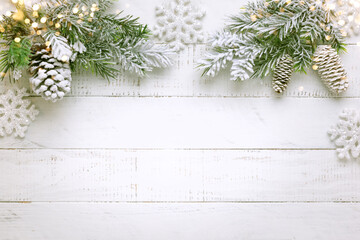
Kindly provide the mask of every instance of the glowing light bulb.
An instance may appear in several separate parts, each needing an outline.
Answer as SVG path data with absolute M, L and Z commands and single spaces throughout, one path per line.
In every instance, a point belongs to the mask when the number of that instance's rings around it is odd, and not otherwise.
M 41 23 L 45 23 L 47 20 L 47 18 L 46 17 L 42 17 L 40 20 Z
M 34 4 L 32 7 L 32 8 L 34 11 L 38 11 L 40 9 L 40 5 L 38 4 Z
M 76 14 L 79 12 L 79 8 L 76 7 L 72 9 L 72 11 L 75 15 Z
M 18 4 L 18 0 L 12 0 L 12 3 L 16 4 L 17 2 Z
M 331 40 L 332 37 L 329 35 L 328 35 L 324 38 L 328 41 Z
M 57 16 L 58 18 L 62 18 L 64 16 L 62 14 L 58 14 Z
M 338 21 L 338 23 L 340 26 L 344 26 L 346 22 L 345 21 L 341 19 L 341 20 Z
M 42 31 L 40 30 L 39 29 L 36 33 L 37 35 L 41 35 Z
M 60 23 L 56 23 L 55 26 L 55 28 L 60 28 L 61 27 Z
M 48 47 L 49 45 L 50 47 L 51 42 L 50 41 L 46 41 L 45 45 Z
M 13 40 L 17 43 L 18 43 L 22 40 L 18 37 L 17 37 Z
M 310 6 L 309 10 L 312 11 L 316 10 L 315 9 L 315 6 Z
M 86 11 L 87 7 L 86 6 L 82 6 L 82 9 L 81 7 L 82 11 Z
M 24 20 L 25 24 L 30 24 L 30 19 L 26 19 Z
M 314 65 L 313 64 L 312 69 L 316 71 L 316 69 L 317 71 L 319 67 L 318 66 L 318 65 Z
M 292 1 L 291 0 L 287 0 L 286 3 L 287 5 L 291 4 Z
M 252 15 L 250 16 L 251 20 L 252 22 L 253 20 L 253 22 L 257 20 L 257 16 L 256 15 Z
M 70 59 L 69 58 L 67 55 L 63 55 L 61 59 L 61 61 L 66 62 Z
M 38 23 L 37 22 L 33 22 L 32 25 L 33 28 L 37 28 L 38 27 Z

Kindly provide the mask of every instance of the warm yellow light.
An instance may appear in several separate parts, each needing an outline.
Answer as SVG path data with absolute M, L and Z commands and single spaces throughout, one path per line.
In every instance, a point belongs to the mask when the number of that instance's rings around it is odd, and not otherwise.
M 32 7 L 32 8 L 34 11 L 38 11 L 40 9 L 40 5 L 38 4 L 34 4 Z
M 345 25 L 345 21 L 343 20 L 339 20 L 338 23 L 340 26 L 344 26 Z
M 55 28 L 60 28 L 61 27 L 60 23 L 56 23 L 55 26 Z
M 24 13 L 20 10 L 19 10 L 13 14 L 13 19 L 17 21 L 19 21 L 23 20 L 25 16 Z
M 41 23 L 45 23 L 47 20 L 47 18 L 46 17 L 42 17 L 40 20 Z
M 90 17 L 94 18 L 92 17 L 94 17 L 94 13 L 92 13 L 94 12 L 90 13 Z
M 291 4 L 292 1 L 291 0 L 287 0 L 286 3 L 287 5 Z
M 95 8 L 98 6 L 94 3 L 93 5 L 92 3 L 92 7 Z
M 37 28 L 38 27 L 38 23 L 37 22 L 33 22 L 32 25 L 33 28 Z
M 64 16 L 62 14 L 58 14 L 57 16 L 58 18 L 62 18 Z
M 61 59 L 61 61 L 66 62 L 70 59 L 69 58 L 67 55 L 63 55 Z
M 331 40 L 332 37 L 329 35 L 328 35 L 324 38 L 328 41 Z
M 82 11 L 86 11 L 87 7 L 86 6 L 82 6 L 82 9 L 81 7 Z
M 83 18 L 84 16 L 81 12 L 79 15 L 80 18 Z
M 256 15 L 252 15 L 250 16 L 251 20 L 252 22 L 253 20 L 253 22 L 257 20 L 257 16 Z
M 96 11 L 96 8 L 92 7 L 90 10 L 93 12 Z
M 37 35 L 41 35 L 42 31 L 40 30 L 39 29 L 36 33 Z
M 22 40 L 18 37 L 17 37 L 13 40 L 17 43 L 18 43 Z
M 27 24 L 29 24 L 30 23 L 30 19 L 26 19 L 23 21 Z
M 50 41 L 46 41 L 45 45 L 48 47 L 49 45 L 50 47 L 51 42 Z
M 60 36 L 60 32 L 56 32 L 55 34 L 56 36 Z
M 310 9 L 309 7 L 310 11 L 314 11 L 315 10 L 315 6 L 310 6 Z
M 32 13 L 33 17 L 37 17 L 35 18 L 39 17 L 39 15 L 37 11 L 35 11 Z
M 312 69 L 316 71 L 317 69 L 318 71 L 318 65 L 314 65 L 313 64 Z
M 18 4 L 18 0 L 12 0 L 12 3 L 16 4 L 17 2 Z
M 79 8 L 76 7 L 72 9 L 72 11 L 75 15 L 76 14 L 79 12 Z

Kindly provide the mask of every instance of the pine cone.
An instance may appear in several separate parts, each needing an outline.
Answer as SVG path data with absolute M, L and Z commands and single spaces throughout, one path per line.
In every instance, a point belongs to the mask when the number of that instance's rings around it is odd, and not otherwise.
M 273 76 L 273 80 L 272 82 L 273 88 L 277 93 L 281 93 L 286 90 L 289 81 L 290 81 L 293 70 L 294 63 L 292 59 L 289 55 L 285 55 L 287 56 L 282 57 L 279 62 L 274 71 Z
M 54 102 L 63 98 L 65 94 L 70 91 L 71 81 L 71 72 L 70 67 L 68 63 L 63 63 L 54 58 L 50 51 L 44 47 L 44 46 L 34 53 L 30 67 L 30 71 L 33 76 L 30 80 L 32 87 L 33 91 L 37 94 L 42 96 L 46 100 L 50 100 Z
M 347 90 L 348 86 L 347 74 L 341 62 L 340 56 L 337 54 L 336 50 L 329 45 L 322 45 L 317 47 L 317 49 L 314 55 L 314 69 L 317 70 L 321 78 L 327 87 L 333 92 L 338 94 L 343 92 Z

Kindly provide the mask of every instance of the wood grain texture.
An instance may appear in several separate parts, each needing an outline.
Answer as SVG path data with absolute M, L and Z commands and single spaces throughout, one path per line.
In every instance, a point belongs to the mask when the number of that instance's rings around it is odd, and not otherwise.
M 336 159 L 335 151 L 328 150 L 306 151 L 267 151 L 201 150 L 146 150 L 140 151 L 108 150 L 0 150 L 0 201 L 40 201 L 44 202 L 53 201 L 111 201 L 134 202 L 175 202 L 196 201 L 200 202 L 223 201 L 235 201 L 246 202 L 250 201 L 293 202 L 304 201 L 309 202 L 340 201 L 360 201 L 360 168 L 357 162 L 341 162 Z
M 151 96 L 160 97 L 168 96 L 187 97 L 273 97 L 277 96 L 286 97 L 300 97 L 304 98 L 313 97 L 317 98 L 342 97 L 351 98 L 360 96 L 357 85 L 360 86 L 360 67 L 357 61 L 353 61 L 360 55 L 360 47 L 356 46 L 348 46 L 348 53 L 342 55 L 344 65 L 348 73 L 350 86 L 347 92 L 341 95 L 337 95 L 330 93 L 320 79 L 316 72 L 309 70 L 308 75 L 298 73 L 294 74 L 287 90 L 284 94 L 280 95 L 275 93 L 271 86 L 271 78 L 261 79 L 253 79 L 245 81 L 230 81 L 229 70 L 225 70 L 215 78 L 201 77 L 201 73 L 196 68 L 198 59 L 201 59 L 206 49 L 205 45 L 189 45 L 184 52 L 180 53 L 177 57 L 174 65 L 168 69 L 164 70 L 157 70 L 149 74 L 149 78 L 139 79 L 138 77 L 127 74 L 121 74 L 115 79 L 109 82 L 103 79 L 95 77 L 87 73 L 79 73 L 73 74 L 72 91 L 68 96 L 76 96 L 89 97 L 93 96 L 130 97 L 147 97 Z M 29 77 L 24 77 L 17 85 L 23 87 L 27 87 L 30 89 L 28 81 Z M 9 84 L 5 82 L 0 82 L 0 91 L 9 87 Z
M 9 137 L 1 139 L 0 148 L 136 148 L 147 149 L 160 148 L 164 149 L 205 148 L 266 149 L 333 148 L 334 146 L 329 140 L 327 133 L 328 129 L 338 121 L 338 114 L 346 107 L 359 107 L 360 99 L 317 99 L 243 98 L 114 98 L 98 97 L 100 98 L 68 98 L 55 105 L 35 97 L 33 101 L 39 109 L 41 113 L 29 129 L 25 139 L 16 139 Z
M 360 228 L 357 224 L 360 220 L 360 204 L 354 204 L 117 204 L 71 203 L 67 204 L 61 203 L 51 203 L 47 204 L 0 204 L 0 240 L 16 240 L 20 239 L 33 240 L 56 240 L 73 239 L 142 240 L 149 239 L 166 240 L 170 239 L 183 240 L 201 239 L 206 240 L 232 240 L 236 239 L 257 240 L 340 240 L 353 239 L 360 234 Z

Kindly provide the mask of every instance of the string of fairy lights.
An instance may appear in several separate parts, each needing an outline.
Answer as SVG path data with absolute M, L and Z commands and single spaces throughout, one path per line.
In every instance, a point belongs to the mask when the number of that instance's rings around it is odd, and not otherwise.
M 35 19 L 26 18 L 25 14 L 19 9 L 16 12 L 6 11 L 5 14 L 8 17 L 13 17 L 14 20 L 19 21 L 23 21 L 26 25 L 31 25 L 32 29 L 31 34 L 34 35 L 41 35 L 47 31 L 50 28 L 61 29 L 61 23 L 65 13 L 59 13 L 57 16 L 57 20 L 50 20 L 49 22 L 48 16 L 45 16 L 39 12 L 46 2 L 41 3 L 36 3 L 31 6 L 32 12 L 32 17 Z M 95 12 L 100 10 L 96 3 L 93 3 L 89 8 L 85 5 L 81 6 L 76 6 L 71 10 L 73 14 L 78 15 L 77 23 L 80 24 L 84 20 L 92 22 L 95 15 Z M 12 4 L 17 4 L 24 7 L 25 3 L 24 0 L 12 0 Z M 64 62 L 68 62 L 70 57 L 65 55 L 60 59 Z M 13 40 L 18 43 L 21 41 L 21 37 L 17 37 Z M 4 33 L 5 28 L 2 26 L 0 26 L 0 32 Z M 56 36 L 60 36 L 60 31 L 56 31 L 55 34 Z M 48 41 L 45 43 L 48 48 L 50 46 L 50 42 Z M 0 21 L 2 21 L 4 17 L 0 16 Z
M 334 12 L 336 19 L 335 23 L 341 30 L 342 35 L 346 37 L 360 34 L 360 0 L 316 0 L 315 3 L 317 6 L 321 6 L 327 10 Z M 42 35 L 49 28 L 61 29 L 61 23 L 65 13 L 59 13 L 56 20 L 49 20 L 48 17 L 40 13 L 42 7 L 46 5 L 46 0 L 40 3 L 36 3 L 31 6 L 31 1 L 25 2 L 25 0 L 12 0 L 12 3 L 22 6 L 30 4 L 32 12 L 32 17 L 35 19 L 26 18 L 25 14 L 19 9 L 14 12 L 8 11 L 4 12 L 7 17 L 12 17 L 17 21 L 24 21 L 25 24 L 31 25 L 32 29 L 31 33 L 34 35 Z M 82 20 L 92 22 L 96 11 L 99 11 L 99 8 L 95 2 L 90 6 L 76 6 L 70 11 L 78 17 L 77 23 L 81 24 Z M 65 62 L 69 61 L 70 56 L 65 55 L 60 59 Z M 252 15 L 251 20 L 255 22 L 260 15 Z M 315 11 L 316 7 L 315 5 L 311 5 L 308 11 Z M 21 41 L 21 37 L 17 37 L 13 40 L 18 43 Z M 0 32 L 3 33 L 6 29 L 0 25 Z M 287 0 L 285 4 L 291 4 L 293 0 Z M 332 36 L 325 36 L 326 40 L 331 40 Z M 56 31 L 55 35 L 60 36 L 60 31 Z M 50 47 L 50 42 L 46 41 L 46 46 Z M 312 69 L 317 70 L 317 66 L 315 64 Z M 300 1 L 299 4 L 305 4 L 305 1 Z M 360 41 L 355 45 L 360 47 Z M 0 21 L 2 21 L 4 17 L 0 16 Z M 279 2 L 281 0 L 272 0 L 275 2 Z M 266 1 L 265 4 L 269 4 Z

